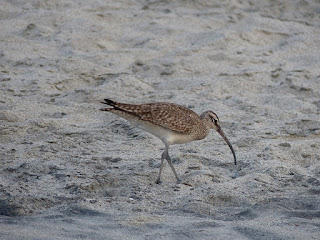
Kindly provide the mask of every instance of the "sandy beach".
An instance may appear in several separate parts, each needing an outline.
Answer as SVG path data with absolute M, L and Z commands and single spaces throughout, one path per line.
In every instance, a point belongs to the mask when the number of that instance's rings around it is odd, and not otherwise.
M 67 239 L 216 239 L 263 240 L 320 239 L 320 4 L 318 0 L 284 1 L 278 0 L 256 1 L 245 0 L 163 1 L 47 0 L 22 0 L 18 1 L 1 0 L 0 6 L 0 239 L 10 240 Z M 161 185 L 155 183 L 158 174 L 163 144 L 158 138 L 130 125 L 127 121 L 109 113 L 99 111 L 103 98 L 128 103 L 171 102 L 185 106 L 200 114 L 209 109 L 218 115 L 223 129 L 233 146 L 238 157 L 238 165 L 234 165 L 230 149 L 214 129 L 206 139 L 170 147 L 170 155 L 182 182 L 178 184 L 167 163 L 164 168 Z

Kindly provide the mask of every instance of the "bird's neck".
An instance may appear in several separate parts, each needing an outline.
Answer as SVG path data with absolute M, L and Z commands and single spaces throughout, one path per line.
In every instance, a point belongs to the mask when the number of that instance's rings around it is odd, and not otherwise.
M 207 117 L 203 115 L 200 116 L 201 120 L 201 121 L 196 129 L 195 128 L 194 137 L 192 137 L 196 140 L 200 140 L 203 139 L 208 136 L 209 132 L 210 132 L 210 128 L 208 122 L 208 117 Z

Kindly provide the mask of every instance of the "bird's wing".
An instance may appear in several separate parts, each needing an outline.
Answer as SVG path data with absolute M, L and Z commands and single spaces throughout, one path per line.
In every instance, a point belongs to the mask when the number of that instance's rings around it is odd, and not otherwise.
M 139 105 L 136 110 L 136 114 L 140 117 L 141 120 L 148 121 L 156 125 L 161 126 L 180 133 L 184 133 L 188 134 L 192 131 L 193 127 L 201 121 L 199 116 L 191 110 L 182 106 L 170 103 L 153 103 L 149 104 L 145 104 Z
M 106 98 L 104 103 L 113 107 L 112 111 L 114 112 L 121 111 L 135 116 L 144 121 L 147 121 L 159 126 L 181 133 L 189 134 L 191 132 L 195 125 L 199 124 L 201 121 L 200 117 L 193 111 L 185 107 L 176 104 L 170 103 L 154 103 L 144 104 L 138 105 L 115 102 Z

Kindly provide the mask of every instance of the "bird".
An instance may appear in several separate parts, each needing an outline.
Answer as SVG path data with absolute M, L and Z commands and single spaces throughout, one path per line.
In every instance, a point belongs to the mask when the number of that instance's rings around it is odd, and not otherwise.
M 235 165 L 237 165 L 237 160 L 235 152 L 230 142 L 221 128 L 220 122 L 217 114 L 209 110 L 204 112 L 200 115 L 188 108 L 174 103 L 162 102 L 149 103 L 137 105 L 117 102 L 109 99 L 105 99 L 100 103 L 108 105 L 108 107 L 101 108 L 100 110 L 110 112 L 129 121 L 134 126 L 146 131 L 159 138 L 164 143 L 165 147 L 161 157 L 161 162 L 158 176 L 156 180 L 157 184 L 161 183 L 161 176 L 165 159 L 167 161 L 175 176 L 178 183 L 181 181 L 172 163 L 172 159 L 169 155 L 169 146 L 175 144 L 184 144 L 189 142 L 203 139 L 208 136 L 211 129 L 216 130 L 222 137 L 229 147 L 233 155 Z

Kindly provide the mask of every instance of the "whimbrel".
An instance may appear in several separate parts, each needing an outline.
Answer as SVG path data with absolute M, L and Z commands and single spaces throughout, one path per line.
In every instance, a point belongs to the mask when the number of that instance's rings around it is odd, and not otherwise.
M 121 103 L 116 102 L 105 98 L 103 103 L 111 107 L 99 109 L 102 111 L 108 111 L 129 121 L 133 125 L 150 133 L 161 139 L 165 146 L 164 152 L 162 154 L 160 168 L 156 183 L 161 183 L 161 175 L 165 159 L 167 160 L 178 182 L 180 182 L 177 172 L 175 170 L 168 152 L 170 145 L 187 143 L 192 141 L 204 139 L 209 133 L 210 129 L 215 129 L 220 134 L 231 149 L 234 159 L 234 163 L 237 164 L 235 152 L 230 142 L 222 130 L 220 124 L 218 116 L 213 111 L 206 111 L 200 115 L 200 116 L 193 111 L 185 107 L 175 104 L 162 102 L 137 105 Z

